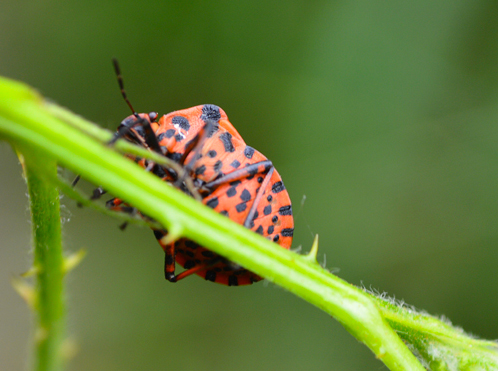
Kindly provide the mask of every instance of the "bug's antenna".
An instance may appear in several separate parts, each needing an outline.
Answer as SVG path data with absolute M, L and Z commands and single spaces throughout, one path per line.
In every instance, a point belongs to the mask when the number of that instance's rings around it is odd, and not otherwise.
M 125 92 L 123 80 L 120 69 L 118 61 L 116 58 L 112 59 L 117 79 L 121 92 L 122 96 L 127 104 L 131 110 L 134 116 L 138 116 L 131 103 L 127 97 L 126 90 Z

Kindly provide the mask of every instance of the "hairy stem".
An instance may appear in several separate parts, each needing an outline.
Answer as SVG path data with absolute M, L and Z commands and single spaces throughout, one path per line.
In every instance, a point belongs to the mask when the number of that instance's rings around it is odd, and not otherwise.
M 62 370 L 62 358 L 61 345 L 64 335 L 64 325 L 65 310 L 63 296 L 63 260 L 61 238 L 59 195 L 57 188 L 41 176 L 41 172 L 49 172 L 57 174 L 57 168 L 55 162 L 47 161 L 46 157 L 41 165 L 40 157 L 24 152 L 24 169 L 28 187 L 34 248 L 34 260 L 33 267 L 36 274 L 36 281 L 34 303 L 34 308 L 36 316 L 35 343 L 35 354 L 33 370 L 38 371 L 55 371 Z

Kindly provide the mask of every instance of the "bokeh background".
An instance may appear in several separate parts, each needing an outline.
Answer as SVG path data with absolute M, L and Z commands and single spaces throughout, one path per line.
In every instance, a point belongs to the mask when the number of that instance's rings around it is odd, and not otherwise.
M 492 0 L 420 1 L 142 1 L 31 1 L 3 0 L 0 6 L 0 74 L 24 81 L 55 101 L 111 130 L 130 112 L 120 97 L 111 64 L 114 55 L 121 61 L 127 91 L 137 111 L 163 113 L 209 102 L 222 106 L 245 140 L 272 159 L 283 177 L 294 204 L 296 219 L 295 245 L 308 252 L 314 233 L 320 233 L 320 261 L 348 282 L 386 292 L 433 314 L 444 315 L 471 333 L 490 339 L 498 337 L 498 83 L 498 2 Z M 124 234 L 117 228 L 120 222 L 88 209 L 79 209 L 65 196 L 63 206 L 65 247 L 69 252 L 85 247 L 89 252 L 83 263 L 68 277 L 69 336 L 78 344 L 79 351 L 70 363 L 69 370 L 379 370 L 384 366 L 331 317 L 274 285 L 262 283 L 250 287 L 230 288 L 205 282 L 195 277 L 174 285 L 163 281 L 163 253 L 149 229 L 130 226 Z M 0 142 L 0 370 L 24 370 L 29 361 L 31 313 L 10 286 L 10 278 L 27 270 L 31 262 L 29 213 L 25 185 L 17 159 L 8 144 Z M 87 193 L 93 185 L 82 183 Z

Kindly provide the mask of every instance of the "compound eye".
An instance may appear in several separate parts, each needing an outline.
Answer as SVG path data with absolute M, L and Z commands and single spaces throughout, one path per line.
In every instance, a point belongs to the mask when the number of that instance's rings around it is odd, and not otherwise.
M 151 112 L 148 114 L 151 122 L 157 121 L 156 120 L 158 116 L 158 113 L 156 112 Z

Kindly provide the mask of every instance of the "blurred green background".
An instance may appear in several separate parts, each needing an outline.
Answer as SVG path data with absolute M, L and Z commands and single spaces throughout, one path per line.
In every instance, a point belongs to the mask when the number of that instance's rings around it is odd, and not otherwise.
M 293 201 L 296 218 L 295 246 L 308 252 L 314 233 L 320 233 L 320 260 L 346 281 L 383 291 L 434 314 L 442 314 L 473 334 L 492 339 L 498 337 L 497 309 L 498 223 L 498 2 L 492 0 L 420 1 L 183 1 L 3 1 L 0 5 L 0 74 L 30 83 L 47 97 L 112 130 L 130 112 L 120 97 L 110 59 L 115 56 L 120 60 L 129 97 L 138 111 L 164 113 L 204 103 L 219 104 L 246 141 L 269 157 L 280 171 Z M 250 287 L 230 288 L 205 282 L 195 277 L 174 285 L 163 281 L 163 252 L 147 228 L 130 227 L 124 234 L 117 227 L 120 222 L 87 209 L 79 209 L 65 196 L 63 203 L 65 249 L 71 252 L 85 246 L 89 255 L 68 278 L 69 336 L 78 343 L 79 351 L 70 364 L 69 370 L 379 370 L 384 366 L 332 318 L 274 285 L 262 283 Z M 10 277 L 27 270 L 30 264 L 30 230 L 26 188 L 17 159 L 7 143 L 0 143 L 0 239 L 0 370 L 24 370 L 29 358 L 30 312 L 10 286 Z

